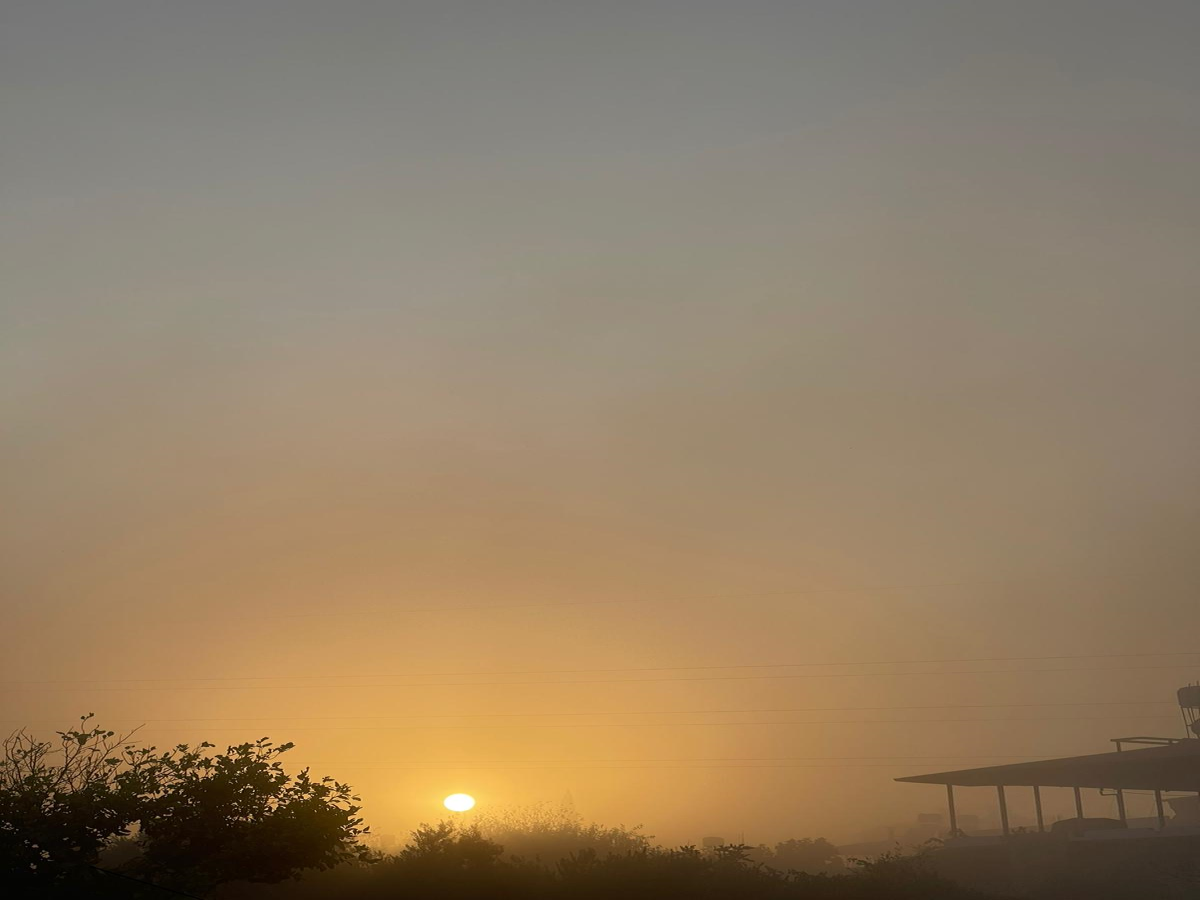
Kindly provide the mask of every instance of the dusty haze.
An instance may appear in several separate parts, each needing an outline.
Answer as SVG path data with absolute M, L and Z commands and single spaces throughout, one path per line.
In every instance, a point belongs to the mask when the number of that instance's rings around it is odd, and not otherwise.
M 1039 755 L 1098 752 L 1112 735 L 1179 732 L 1172 690 L 1200 675 L 1197 655 L 1016 660 L 1021 657 L 1197 651 L 1200 421 L 1198 5 L 1191 2 L 339 2 L 37 2 L 6 2 L 0 19 L 4 194 L 0 360 L 3 727 L 54 728 L 87 711 L 160 742 L 295 739 L 294 759 L 354 782 L 378 831 L 396 833 L 437 816 L 442 795 L 468 790 L 484 808 L 572 797 L 587 818 L 633 824 L 676 844 L 713 834 L 755 842 L 822 834 L 838 840 L 942 806 L 938 789 L 892 783 L 893 777 Z M 991 815 L 991 796 L 964 790 L 960 810 Z

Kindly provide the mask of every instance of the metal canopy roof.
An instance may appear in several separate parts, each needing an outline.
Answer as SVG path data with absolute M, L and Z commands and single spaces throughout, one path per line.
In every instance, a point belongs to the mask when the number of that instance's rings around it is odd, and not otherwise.
M 899 782 L 968 786 L 1034 786 L 1176 791 L 1200 791 L 1200 740 L 1186 740 L 1176 744 L 1133 750 L 961 770 L 898 778 Z

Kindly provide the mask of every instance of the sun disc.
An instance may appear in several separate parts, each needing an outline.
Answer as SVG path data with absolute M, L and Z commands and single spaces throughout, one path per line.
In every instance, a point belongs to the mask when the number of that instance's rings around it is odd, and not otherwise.
M 472 796 L 464 793 L 456 793 L 445 797 L 443 804 L 448 810 L 456 812 L 464 812 L 468 811 L 474 807 L 476 802 Z

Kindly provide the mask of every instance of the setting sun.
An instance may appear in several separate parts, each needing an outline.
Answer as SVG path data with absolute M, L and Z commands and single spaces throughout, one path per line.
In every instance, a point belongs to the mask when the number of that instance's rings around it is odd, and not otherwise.
M 474 807 L 476 802 L 472 796 L 464 793 L 456 793 L 446 797 L 443 802 L 444 806 L 449 810 L 456 812 L 464 812 L 468 811 Z

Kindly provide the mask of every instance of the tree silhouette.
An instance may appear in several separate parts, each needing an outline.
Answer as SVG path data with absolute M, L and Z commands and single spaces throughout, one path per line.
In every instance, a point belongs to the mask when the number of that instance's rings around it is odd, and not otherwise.
M 91 715 L 83 717 L 81 729 L 59 732 L 57 742 L 41 742 L 21 731 L 6 739 L 0 764 L 0 862 L 23 894 L 80 896 L 77 885 L 91 882 L 101 850 L 112 841 L 131 835 L 138 853 L 126 856 L 121 873 L 201 894 L 228 880 L 278 882 L 306 868 L 324 869 L 366 854 L 356 839 L 365 832 L 350 787 L 328 778 L 314 780 L 306 769 L 290 777 L 277 759 L 294 745 L 274 745 L 265 738 L 219 751 L 207 741 L 193 748 L 185 744 L 160 752 L 154 747 L 138 747 L 113 732 L 86 728 Z
M 131 863 L 131 870 L 154 880 L 202 891 L 231 880 L 278 882 L 305 868 L 324 869 L 361 856 L 366 852 L 355 840 L 366 831 L 357 815 L 360 808 L 349 786 L 327 778 L 314 780 L 306 769 L 290 777 L 277 758 L 294 746 L 289 743 L 276 746 L 265 739 L 228 748 L 224 753 L 209 753 L 213 745 L 205 743 L 194 749 L 182 744 L 160 758 L 160 791 L 146 799 L 140 819 L 139 843 L 144 855 Z
M 503 846 L 506 858 L 516 857 L 549 865 L 574 853 L 590 851 L 601 856 L 639 851 L 650 847 L 652 836 L 641 833 L 641 827 L 607 826 L 584 822 L 583 818 L 572 810 L 543 803 L 515 807 L 476 814 L 469 821 L 487 839 Z
M 791 839 L 778 843 L 768 864 L 774 868 L 814 874 L 819 873 L 833 873 L 844 869 L 844 865 L 836 847 L 824 838 L 806 838 L 802 839 Z
M 95 862 L 101 849 L 112 837 L 129 834 L 130 826 L 140 818 L 146 793 L 157 789 L 156 766 L 151 750 L 137 749 L 111 731 L 85 728 L 90 716 L 84 716 L 80 729 L 58 732 L 58 742 L 39 741 L 20 730 L 4 740 L 0 771 L 0 862 L 15 886 L 38 885 L 50 887 L 78 875 Z

